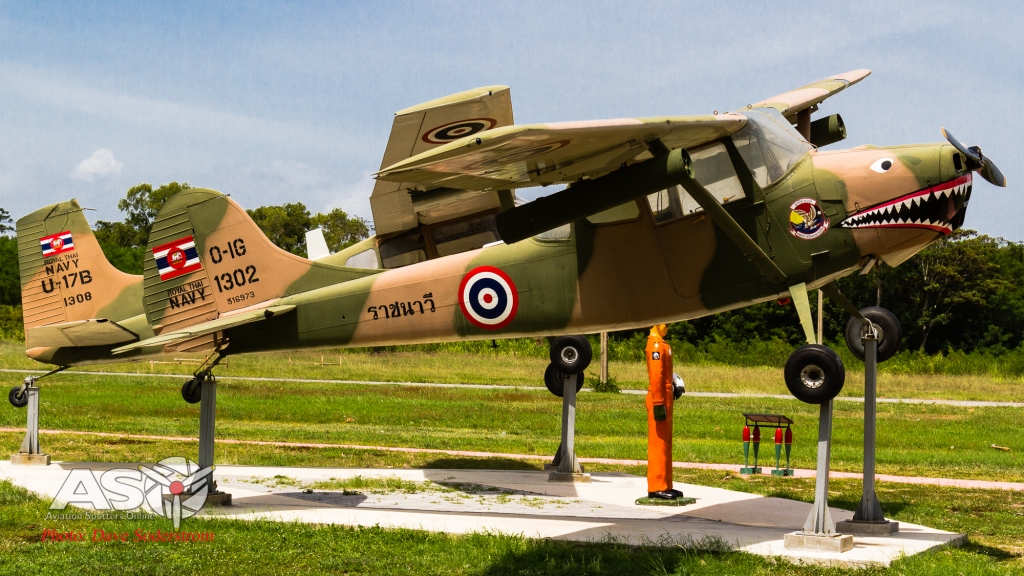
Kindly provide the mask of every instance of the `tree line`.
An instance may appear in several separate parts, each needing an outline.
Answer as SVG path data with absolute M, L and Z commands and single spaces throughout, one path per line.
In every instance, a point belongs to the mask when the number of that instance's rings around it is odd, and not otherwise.
M 905 348 L 931 354 L 953 350 L 999 355 L 1021 347 L 1024 342 L 1024 245 L 962 229 L 935 242 L 899 267 L 892 268 L 880 263 L 867 273 L 838 280 L 839 289 L 858 307 L 877 305 L 893 311 L 902 322 Z M 701 347 L 716 343 L 748 343 L 771 340 L 799 345 L 804 337 L 793 306 L 769 302 L 686 322 L 671 325 L 669 337 Z M 146 183 L 132 187 L 118 203 L 123 221 L 96 221 L 95 234 L 106 256 L 119 270 L 140 275 L 150 228 L 164 202 L 175 193 L 190 187 L 187 183 L 172 182 L 155 188 Z M 368 222 L 338 209 L 313 215 L 302 203 L 263 206 L 247 211 L 272 242 L 296 255 L 306 255 L 305 231 L 320 226 L 330 249 L 335 252 L 368 237 L 372 231 Z M 20 305 L 20 289 L 17 265 L 17 248 L 10 214 L 0 207 L 0 305 Z M 826 298 L 824 312 L 826 340 L 839 340 L 849 316 Z M 623 331 L 612 338 L 632 338 L 638 331 Z

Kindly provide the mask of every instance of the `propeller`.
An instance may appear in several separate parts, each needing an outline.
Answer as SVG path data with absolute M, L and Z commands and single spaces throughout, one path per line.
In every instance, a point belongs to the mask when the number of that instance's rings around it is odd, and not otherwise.
M 944 128 L 941 128 L 944 137 L 967 159 L 967 164 L 968 168 L 975 170 L 987 181 L 997 186 L 1006 187 L 1006 180 L 1004 176 L 994 163 L 988 158 L 983 155 L 980 147 L 976 146 L 966 147 L 948 131 Z

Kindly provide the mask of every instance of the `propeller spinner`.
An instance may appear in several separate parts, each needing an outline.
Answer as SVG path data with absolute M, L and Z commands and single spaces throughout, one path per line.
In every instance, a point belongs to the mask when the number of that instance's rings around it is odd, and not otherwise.
M 966 158 L 968 168 L 975 170 L 987 181 L 997 186 L 1006 187 L 1006 180 L 1004 176 L 994 163 L 988 158 L 983 155 L 980 147 L 976 146 L 966 147 L 948 131 L 942 127 L 942 132 L 945 138 Z

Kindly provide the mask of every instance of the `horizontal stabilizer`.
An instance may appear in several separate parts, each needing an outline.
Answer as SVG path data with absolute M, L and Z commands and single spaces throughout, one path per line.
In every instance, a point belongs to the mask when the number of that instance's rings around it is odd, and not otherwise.
M 295 305 L 279 305 L 223 316 L 217 319 L 160 335 L 125 346 L 120 347 L 113 350 L 113 354 L 120 354 L 142 348 L 171 345 L 239 326 L 268 319 L 274 316 L 288 313 L 295 309 Z
M 77 347 L 110 345 L 133 341 L 139 339 L 135 333 L 108 319 L 88 319 L 34 327 L 26 330 L 26 347 L 30 349 L 40 347 Z

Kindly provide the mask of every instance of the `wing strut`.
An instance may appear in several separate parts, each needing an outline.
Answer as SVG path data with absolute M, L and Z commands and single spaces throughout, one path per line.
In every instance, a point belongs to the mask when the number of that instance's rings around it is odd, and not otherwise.
M 783 284 L 786 280 L 786 275 L 775 263 L 729 214 L 713 195 L 696 180 L 687 174 L 682 174 L 679 179 L 680 183 L 687 192 L 704 210 L 711 218 L 741 250 L 748 259 L 771 281 L 776 284 Z

